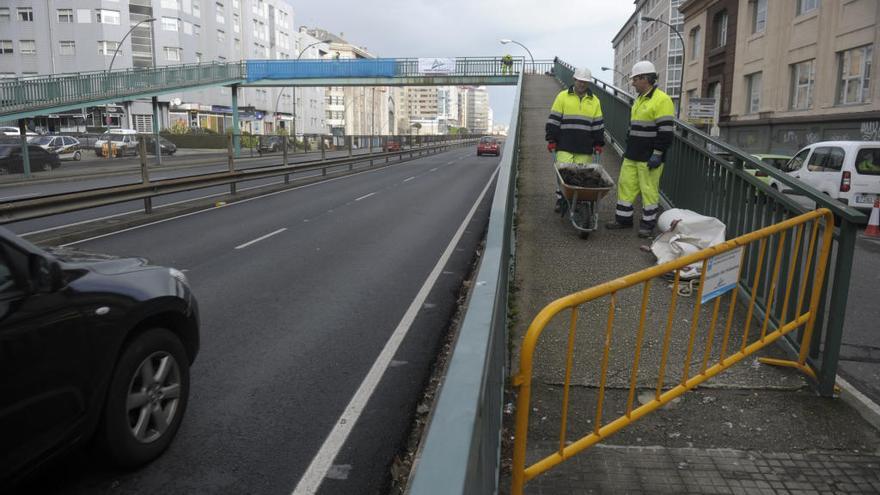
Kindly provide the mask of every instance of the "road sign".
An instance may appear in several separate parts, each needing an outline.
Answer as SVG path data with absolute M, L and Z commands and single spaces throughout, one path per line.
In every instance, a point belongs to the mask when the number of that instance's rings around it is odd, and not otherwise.
M 703 286 L 701 303 L 704 304 L 708 301 L 725 293 L 735 288 L 737 284 L 740 271 L 740 264 L 742 257 L 742 247 L 712 257 L 708 261 Z

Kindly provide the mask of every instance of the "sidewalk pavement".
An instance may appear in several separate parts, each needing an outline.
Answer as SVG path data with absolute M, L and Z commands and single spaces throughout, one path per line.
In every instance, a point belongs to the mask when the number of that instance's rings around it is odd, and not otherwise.
M 526 494 L 621 493 L 880 493 L 880 434 L 844 401 L 816 397 L 803 377 L 794 370 L 769 367 L 750 357 L 698 388 L 525 484 Z M 514 349 L 511 374 L 519 370 L 519 347 L 532 318 L 548 303 L 563 296 L 653 265 L 653 257 L 638 248 L 646 242 L 637 238 L 635 230 L 593 232 L 587 240 L 581 240 L 569 223 L 554 212 L 554 174 L 544 141 L 544 125 L 554 95 L 562 88 L 549 76 L 526 76 L 522 100 L 523 123 L 518 183 L 516 269 L 514 305 L 519 317 L 511 336 Z M 554 319 L 543 332 L 535 355 L 527 457 L 527 466 L 558 449 L 568 318 L 567 312 Z M 594 418 L 607 305 L 589 304 L 579 314 L 566 441 L 572 442 L 591 432 Z M 618 292 L 603 420 L 606 424 L 621 414 L 626 404 L 641 301 L 641 286 Z M 660 281 L 652 285 L 638 384 L 638 402 L 652 401 L 670 290 Z M 669 359 L 666 384 L 681 378 L 694 299 L 679 298 Z M 599 203 L 600 226 L 613 219 L 616 196 L 611 194 Z M 609 145 L 601 162 L 616 179 L 621 159 Z M 697 372 L 707 338 L 705 322 L 696 343 L 691 375 Z M 783 357 L 782 351 L 771 345 L 761 355 Z M 742 328 L 742 316 L 737 311 L 733 328 Z M 707 322 L 711 307 L 705 307 L 699 321 Z M 737 337 L 732 334 L 730 348 L 739 349 Z M 509 475 L 502 489 L 509 490 Z

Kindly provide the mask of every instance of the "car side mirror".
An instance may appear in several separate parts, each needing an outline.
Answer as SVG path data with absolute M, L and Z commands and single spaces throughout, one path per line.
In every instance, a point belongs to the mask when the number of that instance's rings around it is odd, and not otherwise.
M 31 289 L 35 292 L 43 292 L 48 293 L 57 291 L 63 286 L 63 272 L 58 261 L 35 254 L 30 257 Z

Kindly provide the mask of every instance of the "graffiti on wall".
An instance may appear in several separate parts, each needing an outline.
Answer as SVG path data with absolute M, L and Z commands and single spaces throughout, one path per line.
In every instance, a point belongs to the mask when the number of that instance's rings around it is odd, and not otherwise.
M 876 141 L 880 140 L 880 121 L 866 121 L 861 123 L 860 131 L 862 140 L 867 141 Z

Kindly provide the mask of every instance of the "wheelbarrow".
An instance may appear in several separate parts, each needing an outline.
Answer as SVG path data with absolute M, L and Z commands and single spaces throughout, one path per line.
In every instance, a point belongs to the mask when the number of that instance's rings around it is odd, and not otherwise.
M 560 213 L 563 218 L 567 215 L 572 226 L 578 231 L 580 238 L 585 239 L 589 237 L 589 233 L 598 229 L 598 215 L 597 204 L 614 186 L 614 181 L 608 173 L 601 167 L 598 157 L 594 163 L 586 165 L 562 164 L 554 163 L 554 168 L 562 198 Z M 609 186 L 603 187 L 581 187 L 565 183 L 560 171 L 560 167 L 589 168 L 596 168 Z

